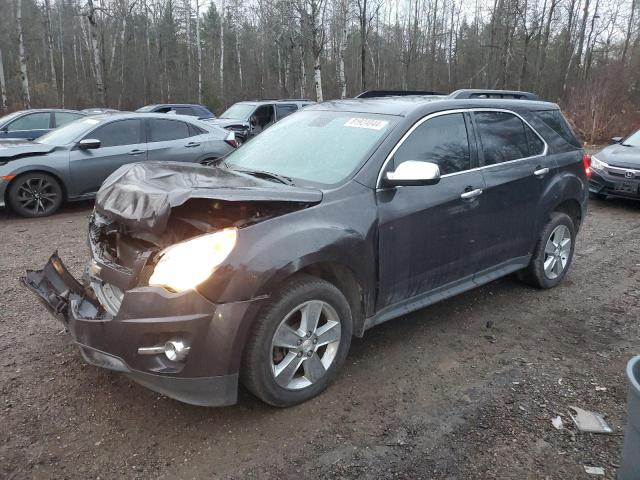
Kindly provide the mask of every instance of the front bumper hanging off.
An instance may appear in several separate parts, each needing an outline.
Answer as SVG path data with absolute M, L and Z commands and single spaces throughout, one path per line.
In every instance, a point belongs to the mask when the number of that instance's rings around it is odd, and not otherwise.
M 126 292 L 116 315 L 108 314 L 97 300 L 91 289 L 85 287 L 70 274 L 55 252 L 42 270 L 28 271 L 21 281 L 64 326 L 79 347 L 85 361 L 96 366 L 125 373 L 135 381 L 151 389 L 183 402 L 203 406 L 220 406 L 233 404 L 237 401 L 238 373 L 242 347 L 250 319 L 255 313 L 259 300 L 221 304 L 214 304 L 195 291 L 172 293 L 157 287 L 137 287 Z M 159 347 L 156 354 L 141 354 L 138 349 L 162 346 L 171 339 L 179 339 L 189 345 L 189 354 L 182 360 L 170 360 Z

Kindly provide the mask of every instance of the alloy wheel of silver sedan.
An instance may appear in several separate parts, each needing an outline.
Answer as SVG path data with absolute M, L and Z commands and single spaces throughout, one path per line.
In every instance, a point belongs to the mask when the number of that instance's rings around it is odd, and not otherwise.
M 31 212 L 36 215 L 45 213 L 55 207 L 58 202 L 58 195 L 53 184 L 47 178 L 41 177 L 29 178 L 18 187 L 18 191 L 17 200 L 22 208 Z
M 335 309 L 329 303 L 319 300 L 311 300 L 299 305 L 288 313 L 277 328 L 272 340 L 272 363 L 271 370 L 277 384 L 288 390 L 299 390 L 314 384 L 323 378 L 334 361 L 338 352 L 341 336 L 341 322 Z
M 544 272 L 547 277 L 552 280 L 560 276 L 565 269 L 569 261 L 570 257 L 572 242 L 571 233 L 568 227 L 564 225 L 558 225 L 552 232 L 547 241 L 545 246 L 544 267 Z

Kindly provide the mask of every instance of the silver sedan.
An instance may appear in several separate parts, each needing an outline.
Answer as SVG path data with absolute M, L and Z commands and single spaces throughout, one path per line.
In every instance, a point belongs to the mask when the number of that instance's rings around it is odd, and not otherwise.
M 234 133 L 211 124 L 187 116 L 158 114 L 123 113 L 93 116 L 78 120 L 48 133 L 32 142 L 12 142 L 0 143 L 0 206 L 7 206 L 19 215 L 27 217 L 39 217 L 51 215 L 66 201 L 74 201 L 93 198 L 105 178 L 124 164 L 148 161 L 176 161 L 208 164 L 237 148 Z

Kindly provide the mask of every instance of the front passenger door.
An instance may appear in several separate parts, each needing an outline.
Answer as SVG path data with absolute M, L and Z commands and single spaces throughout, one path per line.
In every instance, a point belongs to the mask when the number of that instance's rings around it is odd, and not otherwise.
M 376 193 L 379 219 L 379 292 L 377 304 L 378 309 L 462 280 L 468 280 L 473 276 L 477 259 L 476 244 L 479 225 L 483 220 L 480 214 L 484 182 L 481 174 L 476 168 L 475 148 L 468 115 L 461 113 L 448 113 L 435 116 L 418 125 L 399 145 L 386 169 L 393 170 L 404 161 L 419 160 L 437 163 L 442 171 L 439 183 L 427 186 L 408 186 L 378 189 Z
M 86 135 L 83 139 L 96 139 L 101 141 L 100 147 L 95 149 L 83 150 L 76 146 L 70 153 L 70 171 L 75 189 L 75 194 L 79 195 L 96 192 L 108 175 L 109 175 L 122 165 L 146 160 L 147 147 L 142 134 L 142 119 L 126 119 L 118 120 L 100 126 Z

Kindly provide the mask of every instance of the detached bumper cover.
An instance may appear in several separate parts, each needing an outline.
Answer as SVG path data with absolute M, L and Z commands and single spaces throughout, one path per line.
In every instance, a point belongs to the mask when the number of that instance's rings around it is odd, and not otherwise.
M 70 274 L 58 256 L 54 254 L 42 270 L 28 271 L 21 281 L 64 326 L 80 348 L 83 358 L 90 364 L 125 373 L 135 381 L 151 389 L 186 403 L 207 406 L 233 405 L 237 400 L 238 368 L 248 322 L 242 321 L 256 313 L 259 300 L 224 304 L 213 304 L 194 291 L 175 294 L 153 287 L 139 287 L 126 292 L 121 306 L 116 316 L 107 315 L 92 293 Z M 162 345 L 168 340 L 176 337 L 186 340 L 190 345 L 189 356 L 182 362 L 170 361 L 164 354 L 138 355 L 138 348 Z

